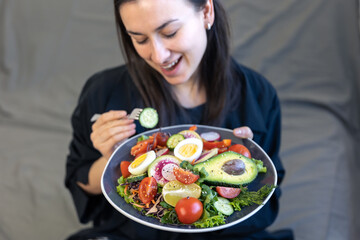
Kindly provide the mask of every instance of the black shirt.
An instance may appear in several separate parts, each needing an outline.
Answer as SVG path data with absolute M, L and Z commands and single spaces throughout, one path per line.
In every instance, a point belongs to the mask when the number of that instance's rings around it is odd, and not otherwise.
M 280 188 L 278 187 L 268 203 L 262 209 L 249 219 L 232 227 L 219 231 L 203 234 L 182 234 L 166 232 L 150 228 L 137 223 L 127 218 L 115 210 L 102 195 L 89 195 L 75 183 L 79 181 L 86 184 L 90 167 L 101 155 L 93 146 L 90 137 L 92 124 L 90 120 L 94 113 L 102 113 L 112 110 L 125 110 L 129 112 L 139 104 L 140 95 L 132 81 L 126 67 L 122 66 L 105 70 L 94 75 L 87 81 L 81 93 L 78 104 L 72 116 L 73 137 L 69 147 L 70 151 L 67 159 L 65 185 L 69 189 L 74 201 L 78 216 L 81 223 L 94 222 L 94 227 L 76 235 L 87 234 L 112 234 L 125 237 L 124 239 L 184 239 L 207 239 L 211 238 L 230 239 L 248 235 L 256 232 L 260 232 L 268 226 L 275 220 L 279 207 L 278 202 L 280 195 Z M 220 127 L 231 129 L 242 126 L 249 126 L 254 134 L 253 140 L 259 144 L 267 153 L 273 161 L 278 173 L 278 184 L 280 184 L 284 176 L 284 170 L 279 157 L 281 130 L 281 115 L 279 101 L 275 90 L 264 77 L 248 68 L 233 62 L 232 66 L 236 72 L 237 78 L 241 85 L 241 90 L 238 94 L 239 103 L 238 108 L 232 110 L 226 115 L 225 120 Z M 190 109 L 183 109 L 192 117 L 188 123 L 180 116 L 177 120 L 177 124 L 187 123 L 199 124 L 205 105 Z M 137 134 L 145 130 L 137 123 Z

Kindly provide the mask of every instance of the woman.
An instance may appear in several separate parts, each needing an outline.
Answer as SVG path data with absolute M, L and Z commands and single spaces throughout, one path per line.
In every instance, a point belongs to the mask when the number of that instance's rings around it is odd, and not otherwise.
M 114 0 L 116 21 L 127 65 L 99 72 L 90 78 L 84 87 L 72 118 L 74 132 L 67 161 L 66 184 L 72 195 L 81 223 L 94 222 L 94 227 L 75 234 L 71 239 L 86 239 L 106 237 L 110 239 L 173 239 L 192 238 L 196 239 L 215 238 L 227 239 L 245 237 L 270 237 L 263 230 L 274 221 L 278 211 L 278 199 L 280 192 L 279 187 L 267 205 L 251 219 L 228 229 L 205 234 L 178 234 L 152 229 L 136 223 L 114 210 L 101 194 L 100 182 L 101 174 L 115 146 L 118 142 L 144 130 L 138 123 L 126 118 L 126 114 L 133 108 L 151 106 L 158 110 L 160 117 L 159 127 L 184 123 L 213 125 L 233 129 L 235 136 L 254 138 L 272 158 L 277 169 L 280 183 L 285 173 L 278 156 L 280 141 L 280 106 L 274 89 L 263 77 L 231 59 L 229 52 L 229 29 L 225 12 L 218 0 Z M 96 113 L 103 113 L 93 125 L 89 120 Z

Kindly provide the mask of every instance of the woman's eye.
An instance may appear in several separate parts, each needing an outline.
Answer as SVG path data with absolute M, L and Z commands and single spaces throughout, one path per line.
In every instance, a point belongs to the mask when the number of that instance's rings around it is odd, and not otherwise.
M 146 43 L 147 39 L 143 39 L 145 40 L 134 40 L 138 43 L 136 44 L 140 44 L 141 45 Z
M 174 32 L 170 34 L 165 34 L 163 35 L 167 38 L 171 38 L 175 36 L 177 32 L 176 30 L 175 32 Z

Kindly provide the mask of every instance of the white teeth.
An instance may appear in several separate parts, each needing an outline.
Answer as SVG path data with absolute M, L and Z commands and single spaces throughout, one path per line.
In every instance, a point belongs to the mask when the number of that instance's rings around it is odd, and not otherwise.
M 173 62 L 165 66 L 163 66 L 164 69 L 168 69 L 172 67 L 177 63 L 179 59 L 178 59 Z

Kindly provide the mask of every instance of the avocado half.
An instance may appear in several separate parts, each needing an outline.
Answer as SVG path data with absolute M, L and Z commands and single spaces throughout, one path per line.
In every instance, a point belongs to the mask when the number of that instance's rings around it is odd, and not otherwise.
M 251 182 L 257 177 L 258 171 L 257 167 L 254 161 L 236 152 L 229 151 L 217 155 L 211 158 L 206 161 L 194 165 L 194 168 L 200 170 L 204 167 L 209 174 L 204 180 L 207 184 L 215 186 L 219 186 L 238 187 L 247 184 Z M 229 167 L 233 166 L 235 165 L 238 167 L 233 171 L 229 171 Z M 241 170 L 239 170 L 239 166 L 241 166 Z

